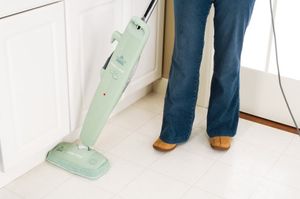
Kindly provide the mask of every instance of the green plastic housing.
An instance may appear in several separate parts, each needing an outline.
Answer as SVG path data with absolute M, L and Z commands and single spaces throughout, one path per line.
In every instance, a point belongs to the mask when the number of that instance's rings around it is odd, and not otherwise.
M 112 42 L 116 40 L 118 44 L 105 69 L 103 68 L 101 72 L 101 79 L 91 104 L 83 125 L 80 136 L 80 139 L 83 144 L 90 147 L 94 145 L 98 137 L 106 123 L 110 115 L 125 89 L 132 78 L 135 66 L 137 63 L 150 34 L 148 25 L 144 21 L 137 17 L 133 17 L 129 23 L 124 33 L 114 32 L 112 38 Z
M 96 151 L 92 149 L 82 148 L 78 145 L 74 143 L 68 143 L 64 142 L 59 144 L 47 154 L 47 161 L 70 172 L 71 173 L 88 178 L 88 179 L 95 180 L 97 179 L 106 173 L 110 167 L 109 162 L 103 155 Z
M 72 173 L 91 179 L 96 179 L 103 175 L 110 167 L 108 160 L 101 154 L 95 150 L 91 149 L 106 123 L 113 109 L 118 102 L 121 96 L 128 84 L 133 74 L 135 66 L 137 63 L 149 36 L 149 27 L 144 21 L 137 17 L 133 17 L 129 23 L 124 33 L 114 32 L 112 38 L 112 42 L 116 40 L 118 43 L 114 52 L 101 72 L 101 80 L 99 84 L 94 97 L 90 106 L 81 131 L 80 138 L 81 145 L 74 143 L 68 143 L 64 142 L 59 144 L 47 154 L 47 161 Z

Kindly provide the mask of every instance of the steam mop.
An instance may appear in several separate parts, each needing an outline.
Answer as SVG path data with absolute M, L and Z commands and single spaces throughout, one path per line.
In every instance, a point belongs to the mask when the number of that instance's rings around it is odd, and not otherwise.
M 149 27 L 147 23 L 158 1 L 159 0 L 152 0 L 145 13 L 142 18 L 136 17 L 132 17 L 123 34 L 117 31 L 112 34 L 112 42 L 117 41 L 118 43 L 114 51 L 107 60 L 101 71 L 101 80 L 98 86 L 83 125 L 79 140 L 79 144 L 75 143 L 70 143 L 64 142 L 59 144 L 47 153 L 47 161 L 74 174 L 82 176 L 91 179 L 97 179 L 107 172 L 110 166 L 108 160 L 101 154 L 92 148 L 106 123 L 111 113 L 130 81 L 133 75 L 140 56 L 147 41 L 149 36 Z

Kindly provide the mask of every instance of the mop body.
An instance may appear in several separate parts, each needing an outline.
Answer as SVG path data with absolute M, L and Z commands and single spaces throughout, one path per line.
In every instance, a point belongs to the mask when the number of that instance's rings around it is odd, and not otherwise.
M 113 32 L 112 41 L 117 41 L 118 43 L 114 52 L 108 59 L 105 65 L 101 70 L 101 79 L 96 91 L 83 125 L 80 136 L 80 144 L 72 143 L 60 143 L 47 154 L 47 161 L 72 173 L 91 179 L 96 179 L 102 176 L 109 168 L 109 162 L 104 156 L 92 148 L 106 123 L 110 115 L 130 81 L 133 75 L 137 63 L 149 36 L 149 28 L 146 22 L 137 17 L 133 17 L 122 35 L 120 32 Z

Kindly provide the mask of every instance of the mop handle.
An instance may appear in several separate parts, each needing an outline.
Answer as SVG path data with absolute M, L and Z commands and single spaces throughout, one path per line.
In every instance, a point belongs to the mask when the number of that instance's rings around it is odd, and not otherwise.
M 143 21 L 147 23 L 149 19 L 150 18 L 152 13 L 156 6 L 158 2 L 158 0 L 151 0 L 151 1 L 143 17 L 142 18 Z

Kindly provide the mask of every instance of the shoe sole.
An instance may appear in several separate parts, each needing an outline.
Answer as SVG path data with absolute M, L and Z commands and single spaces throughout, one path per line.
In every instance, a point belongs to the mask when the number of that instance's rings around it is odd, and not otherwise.
M 212 148 L 219 151 L 226 151 L 230 149 L 230 147 L 226 148 L 222 147 L 219 147 L 211 145 Z
M 176 145 L 173 147 L 168 149 L 164 149 L 153 145 L 154 146 L 152 147 L 158 151 L 163 152 L 167 152 L 171 151 L 175 149 L 177 145 Z

